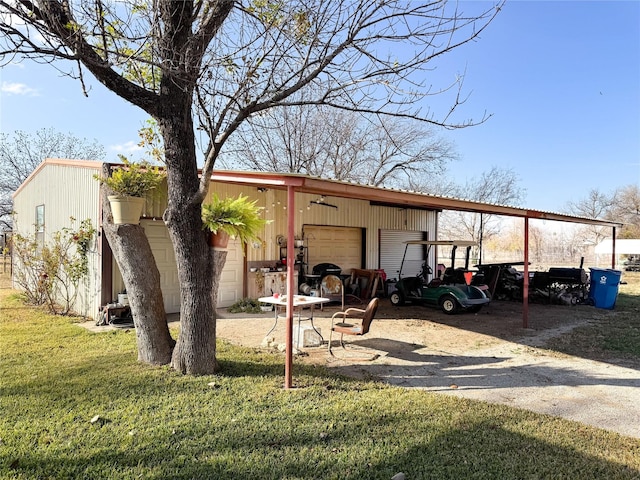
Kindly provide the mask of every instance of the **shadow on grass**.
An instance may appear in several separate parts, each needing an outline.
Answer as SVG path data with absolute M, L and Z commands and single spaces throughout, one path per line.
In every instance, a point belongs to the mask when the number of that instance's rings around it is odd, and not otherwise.
M 499 478 L 566 478 L 637 479 L 638 469 L 582 452 L 577 447 L 580 443 L 565 446 L 515 431 L 519 425 L 510 418 L 495 414 L 488 419 L 478 420 L 452 414 L 448 428 L 433 423 L 426 412 L 419 412 L 410 430 L 394 432 L 395 423 L 407 424 L 394 413 L 361 410 L 359 414 L 351 414 L 348 420 L 330 429 L 323 423 L 304 413 L 278 412 L 256 424 L 212 420 L 208 425 L 196 417 L 188 428 L 169 424 L 119 442 L 115 426 L 108 424 L 100 428 L 100 433 L 86 435 L 84 450 L 35 448 L 25 453 L 0 458 L 0 473 L 38 478 L 44 477 L 63 478 L 138 478 L 152 479 L 237 478 L 270 479 L 292 478 L 305 479 L 339 478 L 344 480 L 379 479 L 387 480 L 401 470 L 409 479 L 426 478 L 450 479 Z M 576 435 L 588 441 L 589 433 L 575 431 Z M 288 425 L 287 431 L 277 426 L 278 422 Z M 523 422 L 535 422 L 534 418 L 523 418 Z M 165 431 L 172 428 L 175 433 L 167 436 Z

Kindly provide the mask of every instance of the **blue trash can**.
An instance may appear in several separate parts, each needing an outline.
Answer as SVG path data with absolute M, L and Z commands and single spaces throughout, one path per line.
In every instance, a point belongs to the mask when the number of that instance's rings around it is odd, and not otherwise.
M 612 269 L 608 269 L 590 268 L 591 274 L 589 298 L 593 300 L 594 306 L 598 308 L 609 309 L 614 308 L 618 293 L 618 288 L 620 281 L 621 271 Z

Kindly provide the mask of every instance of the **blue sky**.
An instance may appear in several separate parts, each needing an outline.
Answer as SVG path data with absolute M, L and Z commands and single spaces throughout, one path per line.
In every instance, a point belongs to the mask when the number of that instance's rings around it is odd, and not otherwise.
M 579 201 L 594 187 L 608 194 L 618 187 L 634 184 L 640 186 L 640 1 L 531 1 L 511 0 L 479 40 L 443 58 L 436 74 L 442 78 L 466 71 L 465 91 L 472 95 L 460 111 L 460 119 L 480 118 L 485 111 L 494 115 L 482 125 L 466 129 L 444 132 L 444 137 L 454 143 L 460 160 L 451 165 L 449 172 L 462 182 L 496 166 L 513 169 L 520 178 L 520 186 L 526 190 L 525 205 L 530 208 L 554 211 L 561 211 L 568 201 Z M 107 148 L 107 159 L 115 159 L 117 153 L 128 153 L 138 140 L 137 132 L 147 118 L 145 114 L 96 83 L 91 81 L 89 97 L 83 96 L 79 83 L 64 77 L 51 66 L 25 62 L 0 69 L 0 131 L 11 134 L 16 130 L 31 132 L 48 127 L 91 140 L 96 139 Z

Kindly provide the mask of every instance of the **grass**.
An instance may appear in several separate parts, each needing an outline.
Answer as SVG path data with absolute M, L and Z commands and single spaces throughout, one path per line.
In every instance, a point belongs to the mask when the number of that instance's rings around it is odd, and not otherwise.
M 182 376 L 166 368 L 151 368 L 136 363 L 135 335 L 121 330 L 93 335 L 74 324 L 72 319 L 52 316 L 23 305 L 14 291 L 0 291 L 0 479 L 66 478 L 171 479 L 229 478 L 240 479 L 388 479 L 401 470 L 411 479 L 465 479 L 582 478 L 625 479 L 640 478 L 640 441 L 577 423 L 502 406 L 337 377 L 318 367 L 295 365 L 296 390 L 282 390 L 283 356 L 219 343 L 218 355 L 222 369 L 219 375 L 196 377 Z
M 603 359 L 614 360 L 618 363 L 640 365 L 640 272 L 624 272 L 622 279 L 624 283 L 618 286 L 619 291 L 614 310 L 608 315 L 601 316 L 599 320 L 594 320 L 587 326 L 574 329 L 571 333 L 551 340 L 545 347 L 572 355 L 576 355 L 596 359 Z

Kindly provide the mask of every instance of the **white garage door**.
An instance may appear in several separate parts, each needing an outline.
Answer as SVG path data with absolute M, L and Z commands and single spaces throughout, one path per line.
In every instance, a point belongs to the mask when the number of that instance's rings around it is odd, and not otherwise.
M 349 227 L 311 226 L 305 226 L 303 229 L 305 241 L 308 248 L 308 256 L 309 272 L 311 272 L 313 266 L 322 263 L 332 263 L 341 267 L 342 271 L 348 273 L 353 268 L 362 268 L 362 229 Z
M 162 221 L 143 220 L 141 223 L 149 240 L 150 244 L 161 278 L 161 285 L 166 313 L 176 313 L 180 311 L 180 295 L 176 263 L 172 244 L 169 237 L 168 230 Z M 222 273 L 218 296 L 218 307 L 228 307 L 242 297 L 243 285 L 243 256 L 240 244 L 237 240 L 230 240 L 226 263 Z
M 141 225 L 144 229 L 147 237 L 159 271 L 165 309 L 166 313 L 177 313 L 180 309 L 180 295 L 176 264 L 173 248 L 168 234 L 168 230 L 162 221 L 142 220 Z
M 243 288 L 244 257 L 240 241 L 236 239 L 229 240 L 226 262 L 221 275 L 218 293 L 218 300 L 217 307 L 228 307 L 242 298 Z
M 384 270 L 388 279 L 399 279 L 400 268 L 405 251 L 406 241 L 419 240 L 423 240 L 423 232 L 417 231 L 395 230 L 380 230 L 380 251 L 379 268 Z M 406 252 L 405 265 L 402 274 L 403 277 L 416 275 L 420 272 L 424 254 L 423 256 L 424 247 L 420 245 L 410 245 Z

